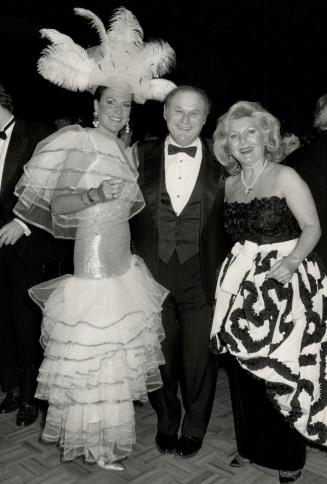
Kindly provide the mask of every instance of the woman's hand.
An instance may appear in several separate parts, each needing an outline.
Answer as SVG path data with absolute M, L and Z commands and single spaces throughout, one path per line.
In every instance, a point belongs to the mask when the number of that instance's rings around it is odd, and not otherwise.
M 111 179 L 105 180 L 96 188 L 90 189 L 90 195 L 92 199 L 96 202 L 101 203 L 110 200 L 114 199 L 119 198 L 121 192 L 124 185 L 123 180 L 118 178 L 114 178 L 116 179 Z
M 75 213 L 79 211 L 95 204 L 117 199 L 120 195 L 124 184 L 123 180 L 119 178 L 114 178 L 105 180 L 98 186 L 85 191 L 73 193 L 71 190 L 67 190 L 54 197 L 51 203 L 51 209 L 53 214 L 62 215 Z
M 297 258 L 290 255 L 285 257 L 282 259 L 277 261 L 267 273 L 265 278 L 272 278 L 279 282 L 279 283 L 284 284 L 290 281 L 293 275 L 297 268 L 299 263 Z

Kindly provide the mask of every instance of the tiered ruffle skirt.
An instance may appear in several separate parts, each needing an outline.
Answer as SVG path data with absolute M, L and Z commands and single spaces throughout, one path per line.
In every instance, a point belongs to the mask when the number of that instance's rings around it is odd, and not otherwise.
M 65 461 L 82 455 L 87 462 L 103 462 L 108 463 L 127 457 L 131 452 L 135 437 L 133 400 L 147 400 L 147 393 L 158 389 L 162 384 L 159 367 L 164 363 L 160 342 L 164 337 L 161 321 L 161 308 L 168 291 L 155 282 L 142 260 L 133 255 L 129 270 L 121 276 L 99 279 L 84 279 L 69 275 L 43 283 L 30 289 L 30 295 L 43 311 L 41 343 L 44 348 L 44 359 L 39 371 L 36 397 L 48 401 L 49 405 L 46 422 L 42 437 L 45 441 L 58 443 Z

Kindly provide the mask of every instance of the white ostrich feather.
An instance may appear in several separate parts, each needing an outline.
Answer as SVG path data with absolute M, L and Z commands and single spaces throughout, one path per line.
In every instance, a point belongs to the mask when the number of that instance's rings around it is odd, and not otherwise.
M 95 62 L 89 57 L 85 49 L 73 42 L 70 37 L 53 29 L 41 29 L 42 36 L 50 40 L 53 44 L 45 48 L 42 52 L 37 67 L 40 74 L 48 80 L 62 87 L 75 91 L 80 90 L 87 90 L 91 73 L 96 66 Z
M 55 29 L 41 29 L 40 31 L 42 39 L 43 38 L 45 38 L 49 40 L 54 44 L 66 46 L 68 46 L 73 45 L 71 44 L 77 45 L 69 36 L 60 32 Z M 79 47 L 84 50 L 80 45 Z
M 110 21 L 109 27 L 107 31 L 109 41 L 120 42 L 125 42 L 138 45 L 142 45 L 143 41 L 143 30 L 140 25 L 137 19 L 133 13 L 123 7 L 120 7 L 114 11 L 114 13 Z
M 127 9 L 121 7 L 115 10 L 107 31 L 98 16 L 89 10 L 78 8 L 74 9 L 75 13 L 89 20 L 98 33 L 100 40 L 100 44 L 86 49 L 75 43 L 70 37 L 52 29 L 42 29 L 41 34 L 49 40 L 52 44 L 42 51 L 38 64 L 38 71 L 45 78 L 54 83 L 67 89 L 77 91 L 89 90 L 93 92 L 98 85 L 109 86 L 116 85 L 128 87 L 133 94 L 135 102 L 144 103 L 146 99 L 152 99 L 163 100 L 171 89 L 176 86 L 170 81 L 155 79 L 168 72 L 175 63 L 175 55 L 173 49 L 164 41 L 143 42 L 143 31 L 136 17 Z
M 175 53 L 174 51 L 167 42 L 162 41 L 152 41 L 146 44 L 143 50 L 142 55 L 144 59 L 143 63 L 144 67 L 143 68 L 153 76 L 151 77 L 158 77 L 163 75 L 170 71 L 170 70 L 175 64 Z
M 164 101 L 169 92 L 177 87 L 172 81 L 165 79 L 152 79 L 149 84 L 149 87 L 147 91 L 147 99 L 151 99 L 160 101 Z
M 96 46 L 88 47 L 86 50 L 89 56 L 97 63 L 98 63 L 102 62 L 105 56 L 105 54 L 106 50 L 104 49 L 103 45 L 98 45 Z
M 106 30 L 104 25 L 100 18 L 90 10 L 81 8 L 75 8 L 74 11 L 77 15 L 81 16 L 89 20 L 92 26 L 97 32 L 98 33 L 101 45 L 105 45 L 108 44 L 108 39 Z

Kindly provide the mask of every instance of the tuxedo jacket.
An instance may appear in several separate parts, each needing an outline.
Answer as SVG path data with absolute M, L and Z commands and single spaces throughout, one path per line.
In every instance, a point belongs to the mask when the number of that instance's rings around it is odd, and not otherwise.
M 229 243 L 228 239 L 223 227 L 223 216 L 224 188 L 223 171 L 218 162 L 215 158 L 207 141 L 201 139 L 203 152 L 200 171 L 202 184 L 201 188 L 201 211 L 199 252 L 203 285 L 207 300 L 210 305 L 214 304 L 217 270 L 226 255 Z M 146 263 L 153 276 L 160 282 L 158 251 L 158 232 L 161 197 L 161 176 L 164 176 L 164 148 L 165 140 L 152 140 L 138 145 L 139 171 L 139 184 L 145 200 L 145 208 L 130 220 L 133 247 L 136 253 L 142 257 Z
M 16 119 L 9 143 L 8 149 L 6 154 L 0 190 L 0 227 L 8 223 L 15 217 L 13 210 L 18 198 L 14 194 L 15 186 L 23 173 L 25 163 L 30 159 L 38 142 L 48 136 L 53 130 L 46 126 L 39 123 Z M 32 233 L 28 237 L 24 235 L 17 241 L 13 248 L 19 258 L 20 256 L 22 262 L 28 266 L 37 265 L 42 265 L 61 258 L 64 247 L 61 242 L 56 242 L 51 235 L 33 226 L 29 226 Z
M 285 159 L 283 163 L 294 168 L 309 186 L 315 202 L 321 226 L 322 235 L 317 245 L 314 250 L 321 258 L 327 270 L 327 131 L 317 133 L 316 137 L 308 144 L 296 150 L 289 156 Z

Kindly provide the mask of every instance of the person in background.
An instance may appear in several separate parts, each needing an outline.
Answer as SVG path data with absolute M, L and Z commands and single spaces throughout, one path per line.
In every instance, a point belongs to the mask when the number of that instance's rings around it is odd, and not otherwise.
M 201 138 L 201 132 L 210 109 L 210 102 L 205 92 L 193 86 L 179 86 L 167 95 L 164 105 L 164 115 L 169 133 L 165 139 L 151 139 L 138 145 L 139 169 L 140 175 L 139 182 L 146 204 L 144 210 L 131 220 L 132 239 L 135 250 L 146 262 L 155 279 L 170 291 L 163 308 L 163 325 L 166 337 L 162 344 L 166 364 L 161 367 L 163 387 L 150 395 L 150 401 L 157 414 L 158 424 L 155 440 L 159 453 L 175 453 L 176 457 L 186 458 L 194 456 L 201 448 L 211 414 L 217 380 L 217 362 L 209 350 L 209 336 L 212 318 L 217 267 L 225 256 L 227 243 L 221 220 L 224 195 L 221 169 L 214 156 L 207 141 Z M 179 386 L 181 391 L 182 404 L 178 396 Z M 182 406 L 185 412 L 182 419 Z
M 291 132 L 285 132 L 282 137 L 281 143 L 284 145 L 284 157 L 288 156 L 291 153 L 297 149 L 301 146 L 300 138 L 293 133 Z
M 74 116 L 76 117 L 63 116 L 61 117 L 57 117 L 54 122 L 55 125 L 58 130 L 67 126 L 78 124 L 83 125 L 83 121 L 80 117 Z
M 30 300 L 27 291 L 30 286 L 41 282 L 50 265 L 55 270 L 60 270 L 59 266 L 65 251 L 64 245 L 54 241 L 52 237 L 35 227 L 29 227 L 18 217 L 14 215 L 12 211 L 15 204 L 14 188 L 24 170 L 24 166 L 31 156 L 37 143 L 48 135 L 52 130 L 44 124 L 24 120 L 14 116 L 12 99 L 4 86 L 0 84 L 0 254 L 0 379 L 2 388 L 6 395 L 0 406 L 0 413 L 6 413 L 18 410 L 16 421 L 17 426 L 31 425 L 38 417 L 38 406 L 34 396 L 36 385 L 36 379 L 41 353 L 39 344 L 41 313 Z
M 326 361 L 327 357 L 327 278 L 322 265 L 313 253 L 321 233 L 318 215 L 311 193 L 307 185 L 294 169 L 275 162 L 280 146 L 279 121 L 258 103 L 239 101 L 219 118 L 214 136 L 214 151 L 219 161 L 232 173 L 225 181 L 225 226 L 235 243 L 223 264 L 218 277 L 215 314 L 211 333 L 213 350 L 217 353 L 227 352 L 231 355 L 230 378 L 231 392 L 237 447 L 237 453 L 230 465 L 238 468 L 251 462 L 278 470 L 281 483 L 297 481 L 305 462 L 305 438 L 322 445 L 327 445 Z
M 327 267 L 327 167 L 327 94 L 323 94 L 317 101 L 314 117 L 314 127 L 316 131 L 316 135 L 311 140 L 311 141 L 289 156 L 284 160 L 284 164 L 293 167 L 301 176 L 306 182 L 310 188 L 316 205 L 320 221 L 322 233 L 321 237 L 315 248 L 315 252 L 321 259 L 326 269 Z
M 164 335 L 161 323 L 161 308 L 168 291 L 154 280 L 141 258 L 131 254 L 129 220 L 143 208 L 144 201 L 137 183 L 137 169 L 118 135 L 128 122 L 133 101 L 143 103 L 149 98 L 161 100 L 175 86 L 171 81 L 156 78 L 168 70 L 175 58 L 173 49 L 165 42 L 143 42 L 142 30 L 132 12 L 122 7 L 114 11 L 108 32 L 98 17 L 89 10 L 75 9 L 75 13 L 90 20 L 105 37 L 101 36 L 101 45 L 92 56 L 66 36 L 52 30 L 42 31 L 54 44 L 45 50 L 38 63 L 39 71 L 45 78 L 68 89 L 94 91 L 94 128 L 83 128 L 77 125 L 61 129 L 38 145 L 16 189 L 19 199 L 14 212 L 57 237 L 74 239 L 74 274 L 51 280 L 30 289 L 30 295 L 43 311 L 42 334 L 41 340 L 44 348 L 44 359 L 40 368 L 36 396 L 50 403 L 41 441 L 60 445 L 62 463 L 82 455 L 87 463 L 95 463 L 103 469 L 114 471 L 124 471 L 122 460 L 130 455 L 135 438 L 134 400 L 146 401 L 148 392 L 154 391 L 162 385 L 159 366 L 164 363 L 160 342 Z M 72 76 L 76 71 L 76 56 L 80 56 L 79 73 L 72 82 Z

